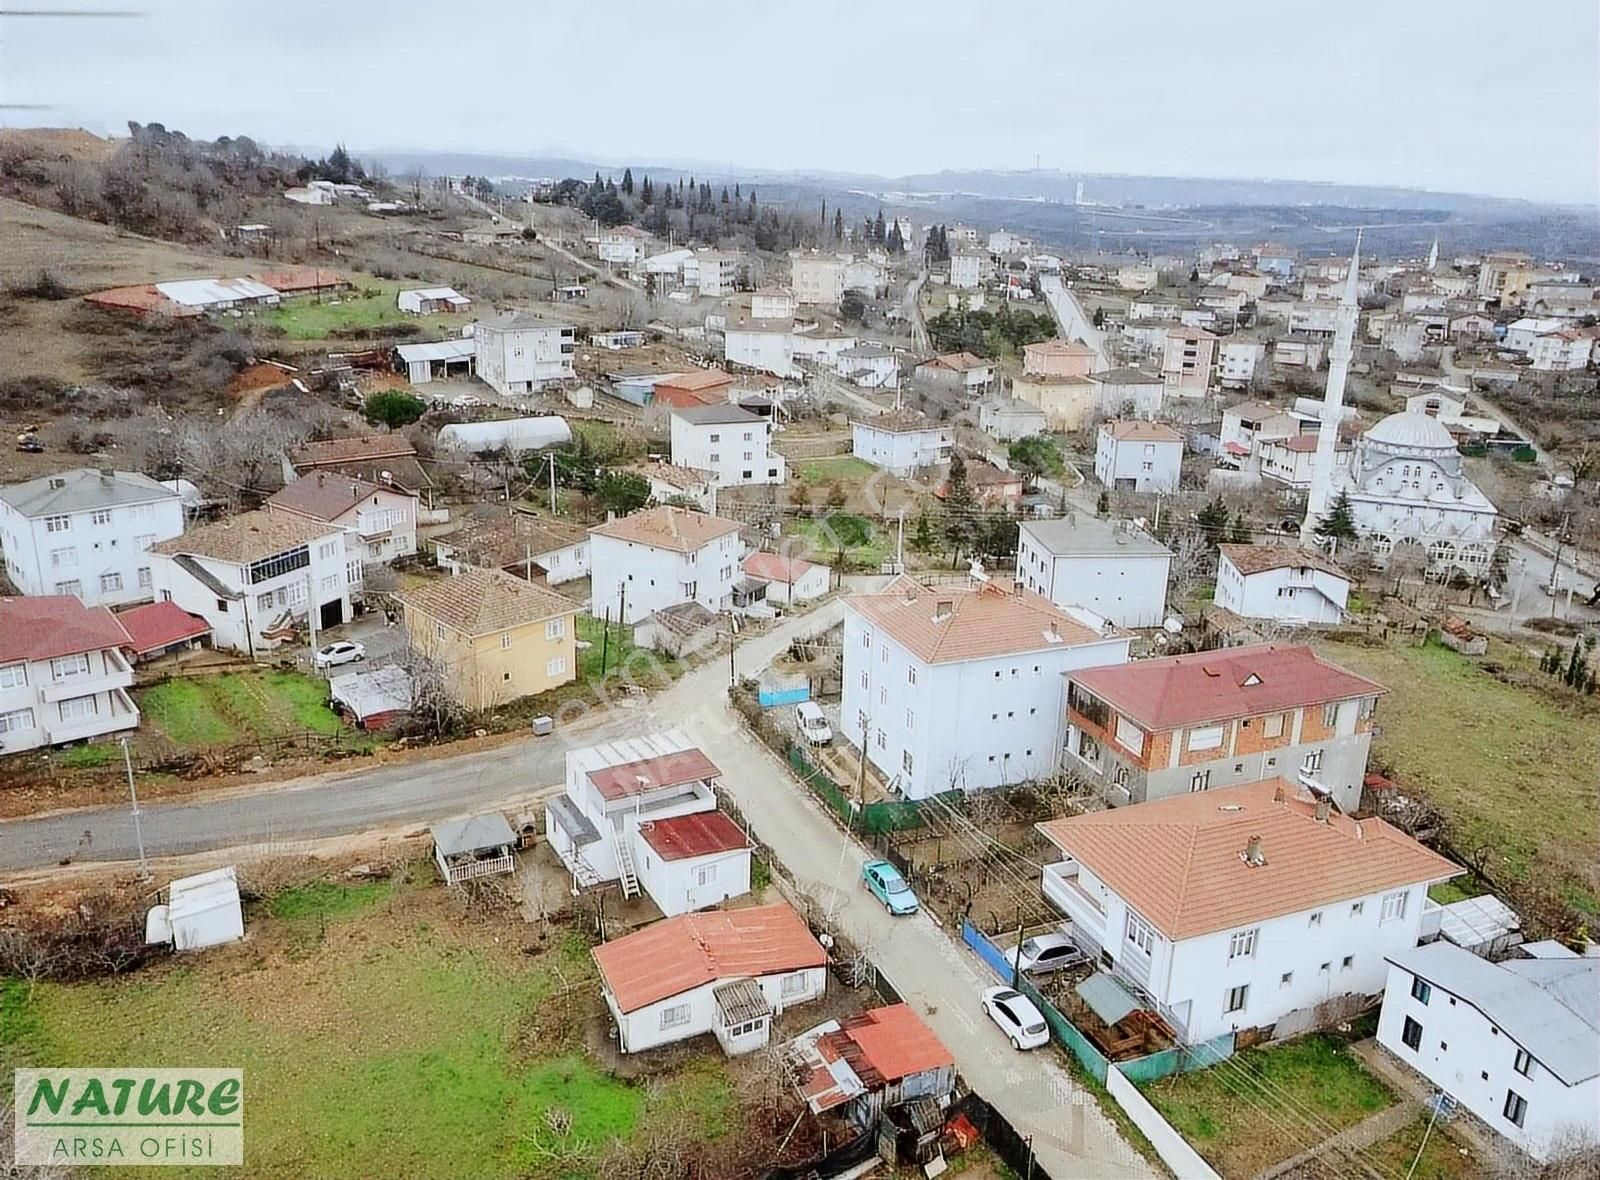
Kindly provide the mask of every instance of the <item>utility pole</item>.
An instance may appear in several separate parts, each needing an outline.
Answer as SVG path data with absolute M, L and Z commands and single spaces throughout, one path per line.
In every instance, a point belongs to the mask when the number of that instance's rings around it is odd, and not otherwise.
M 120 738 L 131 802 L 131 813 L 134 825 L 139 858 L 139 878 L 143 883 L 151 880 L 142 833 L 141 813 L 137 798 L 135 780 L 127 737 Z
M 553 515 L 557 512 L 556 481 L 556 474 L 554 454 L 552 453 L 548 459 L 549 473 L 549 494 L 550 510 Z
M 609 645 L 609 631 L 610 609 L 608 605 L 604 610 L 603 624 L 602 659 L 601 678 L 603 679 L 606 670 Z
M 897 566 L 896 573 L 903 573 L 905 568 L 904 559 L 904 528 L 906 507 L 902 504 L 899 511 L 897 523 L 897 552 L 896 562 Z
M 307 596 L 307 613 L 310 641 L 310 647 L 313 654 L 317 651 L 317 606 L 313 576 L 309 569 L 306 576 Z

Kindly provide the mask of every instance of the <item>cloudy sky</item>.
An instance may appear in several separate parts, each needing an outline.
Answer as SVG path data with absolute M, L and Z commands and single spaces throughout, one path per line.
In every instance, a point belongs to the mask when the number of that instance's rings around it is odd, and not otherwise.
M 0 18 L 0 102 L 49 105 L 50 110 L 0 112 L 9 124 L 69 124 L 120 132 L 128 119 L 158 121 L 200 137 L 243 133 L 277 144 L 569 154 L 604 161 L 685 161 L 897 175 L 945 168 L 1046 166 L 1067 170 L 1380 183 L 1570 201 L 1600 200 L 1600 7 L 1591 0 L 1453 0 L 1448 6 L 1391 0 L 1123 0 L 1112 5 L 1075 0 L 863 0 L 612 2 L 581 0 L 459 0 L 425 4 L 388 0 L 85 0 L 84 7 L 138 7 L 143 17 L 126 20 Z

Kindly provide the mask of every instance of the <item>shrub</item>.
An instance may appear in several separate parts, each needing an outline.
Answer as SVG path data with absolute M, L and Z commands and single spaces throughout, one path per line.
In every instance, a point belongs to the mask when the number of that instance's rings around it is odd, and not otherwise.
M 393 429 L 409 425 L 422 417 L 427 408 L 426 403 L 414 395 L 401 390 L 390 389 L 376 392 L 368 396 L 364 405 L 364 414 L 369 423 L 386 426 Z

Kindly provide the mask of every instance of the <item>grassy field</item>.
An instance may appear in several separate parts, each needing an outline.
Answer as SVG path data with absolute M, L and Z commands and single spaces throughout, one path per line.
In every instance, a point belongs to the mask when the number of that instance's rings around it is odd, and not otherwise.
M 248 941 L 196 957 L 169 960 L 131 978 L 77 985 L 6 983 L 6 1057 L 17 1064 L 81 1062 L 238 1066 L 245 1071 L 247 1170 L 275 1176 L 590 1177 L 611 1141 L 647 1132 L 656 1120 L 690 1117 L 702 1138 L 728 1132 L 733 1098 L 721 1064 L 706 1059 L 641 1085 L 611 1076 L 585 1055 L 581 1030 L 597 1017 L 592 963 L 581 941 L 523 951 L 519 925 L 460 922 L 431 878 L 426 883 L 312 887 L 287 894 L 247 916 Z M 546 1114 L 558 1109 L 570 1118 L 570 1130 L 553 1131 Z
M 848 547 L 845 560 L 853 566 L 875 570 L 891 556 L 895 542 L 894 530 L 860 517 L 866 525 L 866 543 Z M 789 535 L 803 538 L 814 551 L 810 556 L 817 561 L 832 565 L 837 561 L 838 550 L 823 521 L 796 518 L 787 525 Z
M 197 749 L 308 732 L 330 736 L 348 727 L 327 706 L 327 684 L 319 678 L 283 671 L 251 671 L 192 678 L 174 678 L 134 692 L 146 723 L 176 746 Z
M 321 340 L 330 338 L 338 329 L 373 330 L 387 325 L 410 324 L 422 328 L 420 339 L 432 338 L 441 334 L 458 335 L 463 317 L 446 315 L 417 316 L 399 311 L 396 301 L 398 291 L 428 284 L 383 280 L 361 275 L 351 275 L 356 290 L 319 301 L 298 300 L 259 314 L 256 323 L 271 329 L 279 329 L 291 340 Z
M 1595 791 L 1593 767 L 1600 765 L 1600 712 L 1591 701 L 1569 700 L 1501 681 L 1477 663 L 1441 646 L 1370 648 L 1347 644 L 1323 644 L 1320 649 L 1330 658 L 1385 685 L 1392 691 L 1379 702 L 1372 763 L 1390 768 L 1399 782 L 1432 800 L 1452 822 L 1452 842 L 1465 854 L 1480 846 L 1492 849 L 1486 870 L 1491 877 L 1552 883 L 1569 903 L 1586 914 L 1600 915 L 1600 799 Z M 1496 644 L 1490 658 L 1508 661 L 1517 655 Z
M 841 455 L 820 459 L 804 460 L 796 465 L 798 478 L 812 484 L 828 484 L 837 479 L 846 484 L 860 484 L 873 475 L 878 469 L 864 460 L 851 455 Z
M 1428 1119 L 1420 1115 L 1417 1120 L 1396 1134 L 1378 1142 L 1362 1152 L 1361 1158 L 1377 1168 L 1382 1174 L 1416 1180 L 1479 1180 L 1488 1174 L 1481 1161 L 1451 1138 L 1438 1126 L 1424 1139 Z M 1418 1159 L 1419 1146 L 1423 1151 Z
M 1321 1139 L 1392 1104 L 1394 1096 L 1334 1039 L 1316 1034 L 1275 1047 L 1248 1050 L 1210 1069 L 1163 1079 L 1144 1088 L 1146 1096 L 1181 1134 L 1225 1176 L 1247 1176 L 1315 1145 Z

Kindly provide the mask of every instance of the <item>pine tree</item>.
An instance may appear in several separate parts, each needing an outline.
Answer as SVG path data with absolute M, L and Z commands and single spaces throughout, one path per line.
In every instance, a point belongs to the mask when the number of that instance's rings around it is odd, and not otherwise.
M 880 208 L 872 225 L 872 241 L 881 245 L 885 240 L 885 223 L 882 211 Z
M 742 201 L 742 197 L 739 184 L 736 182 L 733 195 L 735 201 Z
M 904 242 L 897 222 L 890 226 L 886 245 L 890 254 L 899 255 L 904 253 Z
M 951 460 L 944 494 L 945 508 L 944 535 L 955 556 L 975 548 L 980 521 L 975 497 L 968 480 L 965 461 L 956 453 Z
M 640 199 L 643 205 L 648 206 L 652 205 L 654 197 L 652 185 L 647 173 L 643 178 L 640 189 Z
M 836 207 L 834 216 L 833 235 L 835 241 L 842 241 L 844 236 L 844 228 L 842 215 L 842 211 Z
M 631 168 L 625 168 L 621 184 L 621 191 L 626 195 L 632 196 L 634 190 L 634 183 L 631 171 Z
M 730 204 L 730 195 L 726 186 L 723 186 L 721 193 L 721 204 L 726 205 Z
M 1253 543 L 1253 533 L 1242 510 L 1234 518 L 1230 534 L 1230 541 L 1234 544 L 1248 545 Z
M 1098 330 L 1103 328 L 1105 323 L 1105 313 L 1103 308 L 1096 308 L 1093 318 L 1093 327 Z
M 1316 535 L 1324 539 L 1353 540 L 1358 536 L 1348 491 L 1342 489 L 1327 514 L 1315 526 Z
M 1230 516 L 1229 510 L 1219 496 L 1215 498 L 1202 508 L 1196 515 L 1196 521 L 1209 546 L 1215 547 L 1226 537 Z
M 919 554 L 926 554 L 932 552 L 936 544 L 936 538 L 932 527 L 932 523 L 925 506 L 917 518 L 911 542 L 912 549 Z

